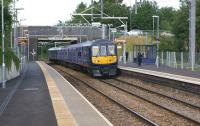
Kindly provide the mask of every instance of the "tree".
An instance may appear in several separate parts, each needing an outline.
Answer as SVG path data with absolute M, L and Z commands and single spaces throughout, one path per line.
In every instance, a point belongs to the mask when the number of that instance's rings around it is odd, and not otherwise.
M 8 42 L 10 38 L 10 33 L 12 25 L 12 16 L 10 10 L 10 8 L 11 0 L 6 0 L 8 1 L 3 0 L 5 1 L 4 4 L 4 22 L 5 32 L 5 36 L 9 36 L 5 38 L 5 46 L 8 47 L 10 43 Z M 2 19 L 1 10 L 0 11 L 0 27 L 2 27 L 2 22 L 1 24 Z M 0 33 L 2 33 L 2 29 L 0 29 Z M 1 38 L 3 36 L 0 36 L 0 40 Z M 0 7 L 1 8 L 2 8 L 2 4 Z
M 129 9 L 126 5 L 122 4 L 123 0 L 107 0 L 105 1 L 104 2 L 104 14 L 105 12 L 104 16 L 108 15 L 111 16 L 120 16 L 118 17 L 128 16 L 129 14 Z M 98 18 L 96 18 L 95 17 L 94 22 L 100 22 L 104 24 L 111 24 L 111 22 L 114 26 L 118 26 L 122 24 L 121 23 L 120 21 L 112 20 L 101 20 L 100 17 Z M 90 8 L 91 6 L 91 4 L 88 8 L 83 2 L 78 5 L 76 11 L 75 9 L 75 13 L 79 13 Z M 70 22 L 71 23 L 86 23 L 86 21 L 80 16 L 74 16 Z M 99 2 L 94 2 L 94 13 L 96 14 L 100 14 L 101 7 L 100 2 L 101 4 L 101 0 L 97 1 Z M 91 17 L 90 18 L 90 16 L 85 16 L 85 17 L 89 22 Z M 91 13 L 91 10 L 87 10 L 89 11 L 85 11 L 84 13 Z
M 144 30 L 148 30 L 152 29 L 152 22 L 153 24 L 152 17 L 153 15 L 157 15 L 158 13 L 158 7 L 156 2 L 152 2 L 145 0 L 144 0 L 138 8 L 138 14 L 134 14 L 132 15 L 133 19 L 132 22 L 133 26 L 131 27 L 138 29 Z
M 107 16 L 122 17 L 128 17 L 129 15 L 129 8 L 125 5 L 117 2 L 111 3 L 108 1 L 107 0 L 104 4 L 104 13 L 107 14 L 103 16 L 109 15 Z M 99 19 L 95 20 L 98 21 L 104 24 L 113 24 L 114 28 L 115 27 L 122 25 L 122 23 L 118 20 L 114 19 L 116 20 L 104 20 Z M 100 10 L 100 7 L 99 8 Z
M 188 2 L 186 1 L 182 1 L 180 11 L 179 9 L 176 15 L 175 21 L 173 25 L 173 29 L 172 30 L 175 35 L 176 45 L 175 45 L 179 52 L 180 51 L 188 51 L 189 49 L 189 19 L 188 21 L 189 15 L 189 11 Z M 196 8 L 197 6 L 196 13 L 197 11 L 196 16 L 196 47 L 198 53 L 200 50 L 200 35 L 199 37 L 200 31 L 200 1 L 196 0 Z
M 10 5 L 12 1 L 13 0 L 4 0 L 4 19 L 5 35 L 5 59 L 6 67 L 9 68 L 11 67 L 12 59 L 16 65 L 17 69 L 19 68 L 19 60 L 15 54 L 14 54 L 10 48 L 10 32 L 12 29 L 12 14 L 10 10 Z M 2 47 L 1 47 L 2 45 L 0 44 L 0 60 L 0 64 L 2 64 Z M 0 27 L 2 26 L 2 21 L 1 23 L 2 19 L 1 10 L 0 8 Z M 2 36 L 0 36 L 0 42 L 1 43 L 2 43 L 1 40 L 2 40 Z M 0 28 L 0 33 L 2 33 L 2 29 Z M 0 3 L 0 7 L 1 9 L 2 7 L 2 6 Z
M 107 0 L 104 2 L 113 3 L 122 4 L 123 0 Z M 101 2 L 101 0 L 98 1 Z
M 71 20 L 71 21 L 68 22 L 70 23 L 88 23 L 80 16 L 73 16 Z M 82 2 L 77 6 L 77 8 L 74 13 L 81 13 L 83 11 L 87 9 L 87 5 Z M 86 19 L 89 19 L 87 16 Z
M 160 29 L 170 31 L 172 31 L 172 28 L 176 17 L 177 13 L 175 9 L 171 7 L 164 7 L 160 9 L 159 10 L 159 14 L 158 14 L 160 18 Z

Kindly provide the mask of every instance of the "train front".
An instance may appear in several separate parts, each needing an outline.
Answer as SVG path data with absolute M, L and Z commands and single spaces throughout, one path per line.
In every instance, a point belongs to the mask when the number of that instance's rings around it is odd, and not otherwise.
M 94 45 L 91 47 L 92 57 L 91 59 L 92 63 L 92 67 L 91 69 L 93 76 L 113 76 L 117 74 L 117 66 L 118 62 L 117 57 L 117 49 L 116 45 L 111 42 L 106 42 L 108 43 L 103 43 Z

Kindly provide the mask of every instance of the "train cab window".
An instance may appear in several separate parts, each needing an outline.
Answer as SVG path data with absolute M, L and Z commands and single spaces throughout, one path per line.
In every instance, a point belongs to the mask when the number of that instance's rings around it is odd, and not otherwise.
M 92 49 L 92 56 L 99 56 L 99 46 L 93 46 Z
M 115 46 L 113 45 L 108 45 L 108 55 L 115 55 Z
M 101 56 L 106 56 L 107 55 L 107 51 L 106 46 L 101 46 Z

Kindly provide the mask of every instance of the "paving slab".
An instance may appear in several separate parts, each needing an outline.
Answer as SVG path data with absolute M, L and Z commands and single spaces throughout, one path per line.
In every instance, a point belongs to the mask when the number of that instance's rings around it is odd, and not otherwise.
M 17 83 L 18 84 L 19 84 L 15 91 L 13 96 L 10 100 L 4 111 L 0 117 L 0 126 L 57 126 L 57 123 L 52 105 L 52 104 L 47 86 L 44 76 L 39 66 L 34 62 L 31 62 L 26 65 L 26 70 L 25 70 L 23 75 L 17 79 L 12 80 L 11 82 L 6 82 L 8 83 L 8 87 L 7 89 L 0 89 L 0 93 L 3 90 L 3 92 L 7 92 L 8 93 L 4 95 L 9 95 L 9 91 L 6 90 L 14 91 L 13 90 Z M 1 100 L 1 104 L 5 100 Z

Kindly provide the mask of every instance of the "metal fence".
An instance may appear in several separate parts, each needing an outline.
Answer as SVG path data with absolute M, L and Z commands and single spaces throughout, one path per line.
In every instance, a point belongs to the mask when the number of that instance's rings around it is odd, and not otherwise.
M 190 57 L 188 52 L 160 52 L 159 55 L 160 63 L 161 65 L 165 65 L 169 67 L 184 69 L 192 70 L 192 63 L 190 63 L 190 58 L 192 57 Z M 199 71 L 200 71 L 200 53 L 196 53 L 195 62 L 194 70 Z
M 192 57 L 190 57 L 188 52 L 159 52 L 159 61 L 160 67 L 165 66 L 166 66 L 176 69 L 183 69 L 192 70 L 192 64 L 190 62 L 190 58 Z M 119 64 L 124 64 L 137 63 L 137 61 L 134 62 L 134 56 L 133 52 L 129 52 L 128 59 L 127 57 L 125 62 L 124 63 L 123 56 L 119 55 L 118 60 Z M 196 53 L 194 69 L 194 71 L 200 71 L 200 53 Z M 154 64 L 150 64 L 152 65 L 156 65 L 156 63 Z

